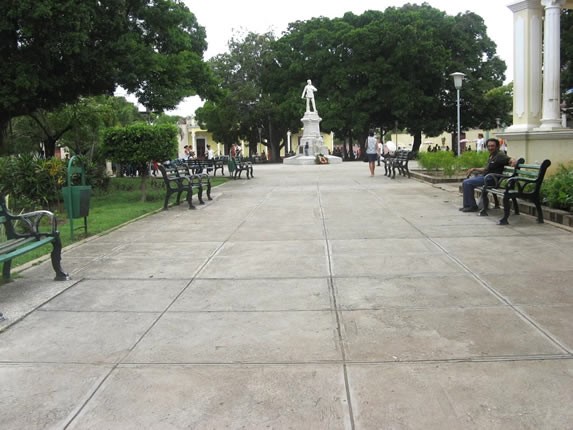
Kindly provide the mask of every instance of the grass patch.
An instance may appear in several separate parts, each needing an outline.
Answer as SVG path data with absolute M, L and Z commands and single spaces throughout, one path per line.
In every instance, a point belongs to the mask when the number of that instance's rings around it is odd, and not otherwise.
M 88 237 L 103 233 L 127 222 L 142 216 L 162 209 L 165 192 L 163 180 L 159 178 L 150 178 L 147 185 L 147 201 L 141 203 L 140 178 L 112 178 L 109 190 L 105 192 L 94 192 L 90 201 L 90 210 L 88 218 Z M 86 238 L 83 228 L 83 218 L 74 219 L 74 241 L 71 240 L 70 226 L 65 213 L 57 213 L 58 227 L 62 241 L 64 247 L 71 244 L 82 240 Z M 16 258 L 12 262 L 13 268 L 50 253 L 52 249 L 52 245 L 46 245 Z M 227 177 L 211 177 L 212 188 L 227 181 Z M 170 203 L 175 202 L 175 196 L 171 196 Z M 65 260 L 62 264 L 65 270 Z

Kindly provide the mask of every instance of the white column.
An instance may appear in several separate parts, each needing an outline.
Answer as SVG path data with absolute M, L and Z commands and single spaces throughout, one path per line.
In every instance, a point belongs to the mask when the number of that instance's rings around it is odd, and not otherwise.
M 539 130 L 548 130 L 561 129 L 560 100 L 560 20 L 561 8 L 565 5 L 565 0 L 542 0 L 541 2 L 545 9 L 544 34 L 543 103 L 543 113 Z
M 290 130 L 288 131 L 287 132 L 287 147 L 286 151 L 285 156 L 287 156 L 291 149 L 291 134 Z
M 196 156 L 197 153 L 196 140 L 195 130 L 193 129 L 192 129 L 191 134 L 191 143 L 192 149 Z
M 514 73 L 513 80 L 514 84 L 513 109 L 513 125 L 505 131 L 516 132 L 530 131 L 539 126 L 541 119 L 542 81 L 542 33 L 543 11 L 540 0 L 524 0 L 515 2 L 508 6 L 514 15 Z

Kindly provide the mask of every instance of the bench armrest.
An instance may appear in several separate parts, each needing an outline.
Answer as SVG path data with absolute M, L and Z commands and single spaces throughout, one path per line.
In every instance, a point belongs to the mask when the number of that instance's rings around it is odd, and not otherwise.
M 18 215 L 12 215 L 11 217 L 13 222 L 18 222 L 26 228 L 29 234 L 15 233 L 17 237 L 24 237 L 32 235 L 38 237 L 43 236 L 55 236 L 58 234 L 57 227 L 57 221 L 56 217 L 52 212 L 45 210 L 38 210 L 40 211 L 35 211 Z M 50 223 L 50 232 L 44 232 L 40 231 L 40 224 L 44 218 L 48 218 Z
M 523 194 L 525 191 L 525 187 L 530 184 L 539 184 L 539 185 L 536 185 L 536 188 L 540 186 L 540 181 L 539 183 L 539 178 L 531 178 L 517 177 L 513 177 L 508 180 L 507 189 L 515 189 L 516 186 L 519 194 Z M 530 194 L 530 191 L 526 192 Z
M 503 180 L 508 180 L 512 178 L 512 177 L 507 175 L 494 173 L 489 173 L 484 176 L 484 187 L 493 188 L 498 188 Z M 488 182 L 489 181 L 491 182 L 492 179 L 494 181 L 494 185 L 489 185 Z

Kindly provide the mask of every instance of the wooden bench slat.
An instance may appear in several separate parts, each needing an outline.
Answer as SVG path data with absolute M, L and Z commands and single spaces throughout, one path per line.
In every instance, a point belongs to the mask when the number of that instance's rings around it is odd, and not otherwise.
M 10 252 L 12 250 L 28 242 L 35 241 L 36 239 L 32 237 L 26 237 L 28 238 L 9 239 L 5 242 L 0 243 L 0 253 Z
M 18 244 L 11 249 L 3 250 L 0 256 L 0 262 L 4 262 L 12 259 L 16 257 L 24 254 L 30 251 L 40 247 L 46 244 L 53 242 L 53 237 L 46 237 L 39 240 L 31 239 L 33 240 L 27 240 Z M 28 244 L 22 247 L 22 243 Z

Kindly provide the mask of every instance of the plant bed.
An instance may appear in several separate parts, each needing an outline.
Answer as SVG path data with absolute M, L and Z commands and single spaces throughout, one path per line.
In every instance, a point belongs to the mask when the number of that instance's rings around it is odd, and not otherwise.
M 439 171 L 414 170 L 410 171 L 412 177 L 419 179 L 426 182 L 434 184 L 439 183 L 459 183 L 463 181 L 467 177 L 465 176 L 458 175 L 448 176 L 444 175 L 443 171 L 437 170 Z
M 552 208 L 546 205 L 542 205 L 543 219 L 552 222 L 569 227 L 573 227 L 573 213 L 558 209 Z M 519 209 L 521 214 L 529 215 L 537 218 L 537 211 L 534 204 L 523 200 L 518 200 Z M 477 201 L 481 198 L 481 190 L 476 188 L 475 192 Z M 493 208 L 493 198 L 491 195 L 487 197 L 490 199 L 490 208 Z M 462 193 L 462 189 L 460 184 L 459 192 Z M 503 208 L 502 200 L 499 207 Z

